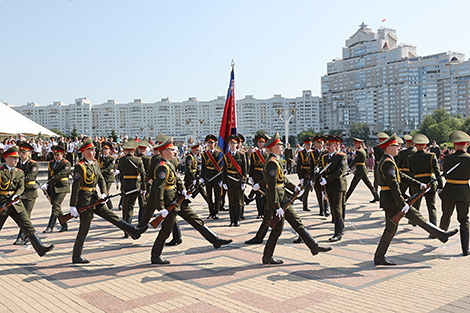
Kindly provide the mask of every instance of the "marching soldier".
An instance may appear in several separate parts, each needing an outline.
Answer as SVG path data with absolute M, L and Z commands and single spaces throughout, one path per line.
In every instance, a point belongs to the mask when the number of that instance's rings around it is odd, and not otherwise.
M 61 205 L 66 195 L 70 190 L 69 177 L 71 169 L 71 163 L 64 158 L 65 149 L 58 145 L 51 147 L 54 159 L 48 163 L 48 182 L 41 187 L 48 192 L 52 206 L 52 213 L 47 227 L 42 233 L 53 233 L 57 218 L 63 215 L 61 208 Z M 67 231 L 68 227 L 66 222 L 65 224 L 61 224 L 61 228 L 59 232 Z
M 346 201 L 351 195 L 359 182 L 362 180 L 366 185 L 371 192 L 374 198 L 373 201 L 378 201 L 380 196 L 375 192 L 374 188 L 367 175 L 368 173 L 366 166 L 366 153 L 363 147 L 363 139 L 353 138 L 354 145 L 356 150 L 355 151 L 355 156 L 349 166 L 351 168 L 355 167 L 354 177 L 351 182 L 348 190 L 346 194 Z
M 394 134 L 387 139 L 381 142 L 378 146 L 385 152 L 378 164 L 378 182 L 381 188 L 380 199 L 380 207 L 384 209 L 386 226 L 374 256 L 374 261 L 375 265 L 396 265 L 396 263 L 387 259 L 385 255 L 398 227 L 391 220 L 393 216 L 402 211 L 409 220 L 421 227 L 429 233 L 443 242 L 447 242 L 449 237 L 456 234 L 458 230 L 447 232 L 426 221 L 420 213 L 414 207 L 410 207 L 405 201 L 400 191 L 399 186 L 401 180 L 405 180 L 412 186 L 422 189 L 426 188 L 426 184 L 421 183 L 405 174 L 399 171 L 394 159 L 398 154 L 399 146 L 396 135 Z
M 291 148 L 290 143 L 285 144 L 287 145 L 286 149 L 284 150 L 284 154 L 287 172 L 288 174 L 292 174 L 293 165 L 294 157 L 293 149 Z
M 191 185 L 198 185 L 198 193 L 203 197 L 206 202 L 208 202 L 206 191 L 200 186 L 201 184 L 199 180 L 201 171 L 199 165 L 198 158 L 200 155 L 200 144 L 193 144 L 190 148 L 190 153 L 187 155 L 185 163 L 186 169 L 184 179 L 185 189 L 189 189 Z
M 171 232 L 176 221 L 176 216 L 179 215 L 200 233 L 207 240 L 217 249 L 223 245 L 229 244 L 233 240 L 226 240 L 218 238 L 190 208 L 188 199 L 191 196 L 187 194 L 183 183 L 176 173 L 176 169 L 170 161 L 176 157 L 176 149 L 173 145 L 173 139 L 171 136 L 168 140 L 157 146 L 160 152 L 162 159 L 160 163 L 156 168 L 152 186 L 149 193 L 148 208 L 141 222 L 147 224 L 156 207 L 165 219 L 164 219 L 159 233 L 152 248 L 151 257 L 152 264 L 168 264 L 171 262 L 160 257 L 166 240 Z M 181 205 L 170 211 L 169 212 L 166 208 L 179 197 L 178 192 L 186 198 Z
M 170 137 L 161 134 L 157 136 L 155 146 L 154 144 L 153 151 L 153 155 L 150 160 L 149 163 L 148 170 L 146 173 L 145 181 L 146 185 L 147 183 L 151 184 L 154 176 L 154 172 L 157 165 L 160 163 L 161 159 L 160 151 L 157 149 L 158 145 L 167 140 Z
M 405 143 L 405 148 L 400 151 L 395 159 L 400 172 L 402 172 L 409 176 L 411 176 L 409 165 L 409 157 L 416 153 L 417 149 L 414 147 L 413 138 L 413 137 L 409 135 L 405 135 L 404 137 Z M 410 186 L 402 180 L 400 184 L 400 190 L 403 196 L 404 195 L 405 195 L 407 190 Z
M 12 204 L 0 213 L 0 230 L 1 230 L 7 218 L 11 217 L 30 241 L 33 247 L 39 256 L 43 256 L 54 248 L 54 245 L 44 246 L 38 237 L 23 204 L 20 197 L 21 197 L 25 189 L 25 180 L 23 170 L 16 168 L 19 159 L 18 146 L 13 146 L 3 153 L 3 157 L 5 160 L 5 164 L 0 165 L 0 207 L 4 207 L 10 203 Z
M 106 184 L 106 190 L 110 191 L 112 184 L 115 180 L 115 159 L 110 153 L 113 148 L 111 142 L 102 142 L 102 154 L 99 160 L 100 169 Z M 113 208 L 111 200 L 107 202 L 108 209 L 112 210 Z
M 311 156 L 311 163 L 310 167 L 312 171 L 317 167 L 321 168 L 321 157 L 327 152 L 323 149 L 324 141 L 324 135 L 316 135 L 313 139 L 314 144 L 314 148 L 312 149 Z M 324 187 L 319 184 L 320 177 L 318 177 L 314 183 L 314 188 L 319 206 L 320 210 L 319 215 L 327 217 L 330 215 L 328 204 L 323 201 L 323 197 L 322 193 L 324 192 Z
M 299 152 L 297 158 L 297 174 L 301 184 L 303 184 L 304 179 L 306 179 L 311 170 L 310 166 L 311 162 L 310 160 L 311 154 L 312 139 L 313 138 L 309 137 L 304 140 L 304 149 Z M 308 203 L 309 187 L 304 193 L 302 198 L 303 206 L 303 211 L 312 211 L 308 207 Z
M 122 215 L 123 220 L 130 224 L 132 224 L 134 206 L 139 195 L 139 193 L 124 194 L 135 189 L 145 190 L 145 185 L 141 185 L 140 177 L 145 176 L 144 166 L 142 159 L 134 155 L 134 152 L 137 145 L 136 141 L 132 140 L 127 142 L 123 146 L 125 156 L 119 159 L 118 166 L 121 184 L 122 198 Z M 128 238 L 128 233 L 124 232 L 124 237 Z
M 140 140 L 138 143 L 137 147 L 138 151 L 137 157 L 139 157 L 142 159 L 145 172 L 146 173 L 148 172 L 151 158 L 145 154 L 150 143 L 146 140 Z M 139 212 L 138 217 L 139 221 L 142 217 L 144 213 L 146 202 L 145 191 L 142 191 L 140 195 L 138 196 Z M 145 180 L 146 175 L 145 175 L 141 177 L 141 180 Z
M 207 144 L 207 150 L 202 154 L 202 158 L 201 173 L 202 181 L 208 181 L 214 176 L 218 174 L 221 170 L 221 162 L 222 158 L 221 153 L 216 147 L 217 137 L 211 134 L 206 136 L 205 140 Z M 215 180 L 206 184 L 206 189 L 209 205 L 209 217 L 207 218 L 219 219 L 219 207 L 221 203 L 221 189 L 219 185 L 219 180 Z
M 373 184 L 375 192 L 378 193 L 378 184 L 377 167 L 378 163 L 382 157 L 383 155 L 383 151 L 380 147 L 379 145 L 373 147 L 374 156 L 375 160 L 374 173 L 374 182 Z M 387 134 L 383 132 L 379 132 L 377 135 L 379 142 L 379 143 L 385 140 L 389 137 L 388 134 Z M 372 203 L 376 203 L 375 199 L 370 202 Z
M 79 215 L 77 208 L 95 202 L 100 199 L 106 199 L 108 195 L 105 182 L 100 170 L 99 165 L 95 159 L 95 148 L 91 139 L 87 139 L 80 148 L 83 158 L 78 162 L 74 168 L 74 178 L 70 200 L 70 212 L 73 217 L 80 217 L 80 225 L 74 245 L 72 259 L 72 263 L 89 263 L 88 260 L 82 257 L 83 246 L 95 213 L 127 233 L 134 239 L 138 239 L 140 236 L 148 227 L 136 228 L 126 221 L 122 220 L 103 203 L 90 208 Z M 96 188 L 98 184 L 102 195 L 98 196 Z
M 433 183 L 430 190 L 424 195 L 429 215 L 429 222 L 437 226 L 437 211 L 435 206 L 436 196 L 436 190 L 442 190 L 443 186 L 442 180 L 438 163 L 434 153 L 427 152 L 424 150 L 429 140 L 424 134 L 418 134 L 413 137 L 413 142 L 417 150 L 418 151 L 408 157 L 409 169 L 411 173 L 411 176 L 422 183 L 428 184 L 434 176 L 438 183 Z M 419 211 L 422 197 L 420 198 L 414 203 L 414 207 Z M 419 191 L 419 189 L 412 188 L 411 195 Z
M 243 192 L 246 185 L 243 181 L 246 181 L 247 169 L 245 154 L 237 150 L 237 146 L 239 142 L 239 137 L 236 135 L 231 135 L 227 137 L 229 147 L 229 151 L 224 156 L 223 175 L 222 173 L 223 188 L 227 190 L 229 201 L 230 226 L 240 226 L 239 222 L 241 215 L 241 211 L 243 204 Z
M 26 142 L 21 141 L 16 144 L 19 148 L 19 155 L 20 159 L 16 167 L 20 169 L 24 172 L 25 184 L 25 190 L 21 197 L 21 202 L 22 202 L 28 216 L 30 218 L 32 210 L 35 204 L 38 195 L 37 191 L 35 187 L 36 183 L 36 178 L 39 167 L 36 161 L 31 159 L 31 152 L 34 148 Z M 14 245 L 22 245 L 27 244 L 28 240 L 24 232 L 20 229 L 17 239 L 14 243 Z
M 315 241 L 302 223 L 301 219 L 297 215 L 292 206 L 288 206 L 284 212 L 281 205 L 288 200 L 288 196 L 284 188 L 297 192 L 300 188 L 291 183 L 284 174 L 283 166 L 280 158 L 283 148 L 282 143 L 277 132 L 274 136 L 264 144 L 270 154 L 265 164 L 263 173 L 266 186 L 266 203 L 264 219 L 267 222 L 275 215 L 281 218 L 271 231 L 270 235 L 263 252 L 262 264 L 283 264 L 282 260 L 273 257 L 275 247 L 284 227 L 284 218 L 288 222 L 301 237 L 311 251 L 312 255 L 316 255 L 320 252 L 326 252 L 332 249 L 329 247 L 322 247 Z
M 249 181 L 252 186 L 257 183 L 260 184 L 263 179 L 263 168 L 266 161 L 267 155 L 263 147 L 267 139 L 266 134 L 259 134 L 255 136 L 255 140 L 258 146 L 253 150 L 249 164 Z M 255 196 L 257 208 L 258 213 L 257 218 L 261 218 L 264 214 L 263 215 L 264 208 L 264 204 L 265 200 L 262 194 L 253 190 L 252 190 L 248 197 L 250 200 Z
M 470 155 L 465 151 L 470 140 L 470 136 L 464 132 L 457 130 L 450 135 L 450 141 L 454 142 L 455 153 L 446 155 L 443 162 L 443 170 L 447 171 L 457 164 L 460 163 L 457 169 L 451 172 L 446 178 L 446 183 L 440 195 L 442 202 L 442 206 L 443 214 L 440 223 L 440 228 L 447 230 L 450 224 L 451 217 L 455 208 L 457 212 L 457 218 L 460 224 L 460 237 L 463 256 L 469 256 L 469 216 L 468 216 L 470 200 L 470 189 L 468 183 L 470 176 Z
M 323 174 L 319 184 L 326 187 L 326 191 L 328 198 L 335 225 L 334 235 L 329 240 L 333 242 L 342 240 L 342 238 L 344 227 L 345 207 L 346 203 L 345 198 L 346 198 L 345 194 L 347 187 L 347 180 L 345 176 L 347 165 L 347 155 L 341 152 L 338 152 L 338 146 L 344 140 L 339 136 L 327 135 L 324 137 L 326 145 L 327 153 L 322 156 L 322 168 L 326 167 L 329 164 L 331 164 Z
M 245 162 L 247 171 L 248 171 L 249 165 L 249 159 L 248 151 L 243 147 L 244 141 L 245 143 L 245 138 L 242 134 L 238 133 L 239 142 L 237 146 L 237 150 L 242 153 L 245 157 Z M 245 192 L 244 188 L 242 193 L 243 197 L 241 204 L 240 217 L 241 221 L 245 219 L 244 212 L 245 207 L 245 203 L 248 199 L 244 192 Z

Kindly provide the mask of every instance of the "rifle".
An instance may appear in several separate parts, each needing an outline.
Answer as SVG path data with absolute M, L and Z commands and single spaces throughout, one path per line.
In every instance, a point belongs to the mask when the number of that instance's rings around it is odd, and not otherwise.
M 229 175 L 227 177 L 231 179 L 236 182 L 240 182 L 240 183 L 252 186 L 254 186 L 254 184 L 251 184 L 243 179 L 237 179 Z M 265 195 L 265 191 L 264 193 L 260 188 L 259 190 L 256 191 L 260 193 L 263 195 Z
M 139 167 L 131 160 L 129 158 L 129 162 L 139 171 L 141 178 L 141 190 L 143 190 L 145 191 L 145 172 Z M 140 196 L 142 201 L 144 200 L 144 196 L 141 192 L 139 195 L 139 198 Z M 143 187 L 144 189 L 142 189 Z
M 420 198 L 425 194 L 427 189 L 431 187 L 433 183 L 437 181 L 437 179 L 433 177 L 430 182 L 426 184 L 426 188 L 421 189 L 421 190 L 414 194 L 408 199 L 407 198 L 406 202 L 410 207 Z M 393 216 L 390 220 L 396 227 L 401 219 L 405 214 L 401 209 L 398 213 Z M 444 177 L 446 176 L 461 164 L 459 163 L 455 165 L 441 176 Z
M 185 196 L 181 195 L 177 200 L 172 202 L 167 208 L 164 208 L 169 212 L 170 212 L 183 202 L 184 199 L 185 201 Z M 153 219 L 150 223 L 150 225 L 154 228 L 155 228 L 165 219 L 160 213 L 160 215 Z M 202 183 L 202 186 L 204 186 L 208 183 L 214 180 L 223 173 L 222 171 L 215 175 L 209 180 Z M 197 184 L 196 182 L 196 186 L 192 184 L 189 189 L 189 190 L 186 195 L 192 195 L 195 190 L 197 190 Z
M 24 193 L 23 194 L 19 196 L 18 200 L 12 201 L 14 200 L 11 200 L 6 204 L 4 206 L 0 207 L 0 214 L 7 209 L 12 205 L 18 202 L 21 198 L 21 197 Z M 36 190 L 42 186 L 36 181 L 36 182 L 39 186 L 34 187 L 34 190 Z M 46 196 L 49 200 L 50 203 L 50 199 L 48 195 L 46 193 Z M 45 184 L 50 181 L 48 180 Z
M 99 199 L 96 201 L 87 205 L 82 206 L 77 209 L 78 213 L 80 214 L 86 211 L 91 208 L 101 204 L 107 201 L 108 199 L 121 195 L 121 193 L 119 193 L 112 195 L 108 195 L 107 197 L 103 199 Z M 61 224 L 65 224 L 68 220 L 72 219 L 73 217 L 70 212 L 66 214 L 59 217 L 59 220 Z M 135 189 L 125 193 L 126 195 L 139 191 L 139 189 Z
M 331 164 L 332 163 L 328 163 L 328 165 L 324 167 L 321 171 L 310 178 L 306 177 L 304 180 L 303 184 L 301 185 L 299 190 L 294 192 L 293 194 L 282 207 L 283 212 L 284 211 L 293 203 L 300 193 L 303 190 L 308 186 L 310 186 L 310 182 L 313 181 L 326 171 L 326 170 Z M 268 222 L 268 226 L 272 227 L 273 229 L 280 219 L 275 213 L 274 215 Z

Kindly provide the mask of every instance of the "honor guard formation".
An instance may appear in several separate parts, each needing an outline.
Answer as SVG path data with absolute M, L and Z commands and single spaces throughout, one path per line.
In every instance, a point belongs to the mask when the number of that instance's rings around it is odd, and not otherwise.
M 0 167 L 0 230 L 9 216 L 19 226 L 15 245 L 31 244 L 39 256 L 43 256 L 55 247 L 43 245 L 30 219 L 40 189 L 47 198 L 51 209 L 49 221 L 41 236 L 54 232 L 73 231 L 67 221 L 74 218 L 80 221 L 72 252 L 72 263 L 89 263 L 82 253 L 95 214 L 122 230 L 125 238 L 137 239 L 146 231 L 160 226 L 150 253 L 150 263 L 155 264 L 169 264 L 162 248 L 181 244 L 184 239 L 177 220 L 178 216 L 196 230 L 216 249 L 231 244 L 233 239 L 219 237 L 191 207 L 192 199 L 200 195 L 208 206 L 204 218 L 208 224 L 215 220 L 227 220 L 226 227 L 238 227 L 245 222 L 245 207 L 254 201 L 259 228 L 255 236 L 244 244 L 262 244 L 268 234 L 261 260 L 262 264 L 283 264 L 282 260 L 275 256 L 275 249 L 286 221 L 298 235 L 294 243 L 304 243 L 313 255 L 332 250 L 331 246 L 320 245 L 310 234 L 292 205 L 296 201 L 301 202 L 303 211 L 322 216 L 334 225 L 334 232 L 328 235 L 328 241 L 333 245 L 349 235 L 344 231 L 348 199 L 354 198 L 357 185 L 362 181 L 370 191 L 372 203 L 378 203 L 385 216 L 385 227 L 373 259 L 374 265 L 396 265 L 395 261 L 387 259 L 387 251 L 396 233 L 401 218 L 405 217 L 410 225 L 420 227 L 429 233 L 429 239 L 437 239 L 444 243 L 459 231 L 463 257 L 469 255 L 470 155 L 467 150 L 470 140 L 468 133 L 457 130 L 449 135 L 455 151 L 443 150 L 423 134 L 405 135 L 402 139 L 395 134 L 378 133 L 373 147 L 366 146 L 366 140 L 353 137 L 353 148 L 346 149 L 342 136 L 327 134 L 304 138 L 302 147 L 292 148 L 288 142 L 286 148 L 276 132 L 271 137 L 260 132 L 254 136 L 253 148 L 246 144 L 244 135 L 233 134 L 224 139 L 228 146 L 226 154 L 218 145 L 218 136 L 208 134 L 203 142 L 191 143 L 187 149 L 178 146 L 171 136 L 159 135 L 155 141 L 135 139 L 117 143 L 102 137 L 52 141 L 47 151 L 39 153 L 35 142 L 23 139 L 5 148 Z M 47 182 L 38 184 L 39 161 L 47 161 Z M 448 230 L 454 210 L 456 210 L 460 229 Z M 315 194 L 317 205 L 309 208 L 309 195 Z M 63 210 L 63 201 L 70 194 L 69 210 Z M 296 174 L 300 183 L 296 186 L 287 177 Z M 442 209 L 436 208 L 436 195 L 442 199 Z M 114 197 L 119 197 L 119 205 L 115 208 L 111 202 Z M 119 192 L 110 195 L 113 182 Z M 368 178 L 369 170 L 373 171 L 373 183 Z M 217 233 L 225 233 L 219 226 Z M 138 204 L 138 213 L 133 211 Z

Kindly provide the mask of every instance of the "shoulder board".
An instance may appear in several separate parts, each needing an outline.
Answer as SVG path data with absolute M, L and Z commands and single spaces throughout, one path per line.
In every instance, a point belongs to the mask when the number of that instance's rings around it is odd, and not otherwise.
M 159 165 L 159 166 L 164 165 L 165 165 L 165 161 L 161 161 Z
M 37 161 L 30 159 L 30 161 L 28 162 L 33 163 L 37 163 Z
M 339 152 L 336 154 L 341 155 L 347 155 L 343 152 Z
M 78 164 L 82 164 L 86 163 L 82 160 L 83 161 L 79 161 Z
M 391 157 L 387 155 L 386 154 L 385 160 L 388 161 L 393 161 Z
M 275 161 L 276 163 L 276 159 L 273 155 L 270 159 L 270 161 Z

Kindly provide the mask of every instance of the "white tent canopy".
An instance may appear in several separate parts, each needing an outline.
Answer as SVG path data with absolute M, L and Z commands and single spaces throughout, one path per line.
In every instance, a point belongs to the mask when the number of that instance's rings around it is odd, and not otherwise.
M 40 134 L 46 137 L 58 136 L 58 135 L 37 123 L 24 116 L 18 112 L 9 107 L 5 103 L 0 102 L 0 117 L 2 120 L 0 123 L 0 135 L 13 135 L 22 134 L 26 136 L 32 137 Z

